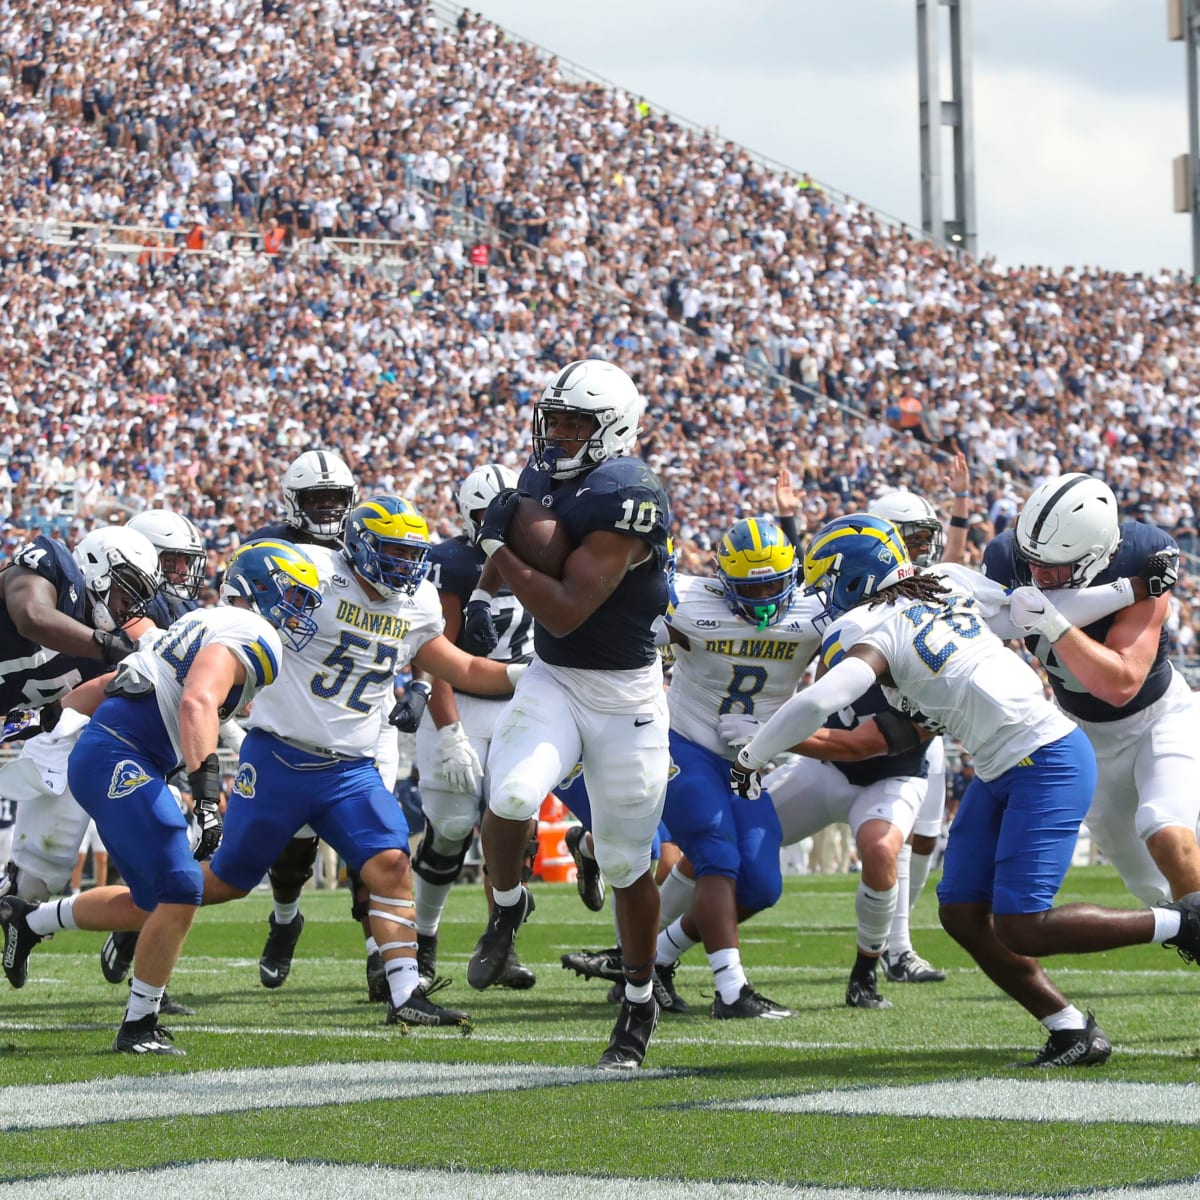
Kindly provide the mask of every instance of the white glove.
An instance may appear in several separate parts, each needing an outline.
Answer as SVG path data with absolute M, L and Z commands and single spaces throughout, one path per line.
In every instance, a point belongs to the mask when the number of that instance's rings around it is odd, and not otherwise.
M 739 749 L 748 743 L 759 730 L 761 723 L 757 718 L 745 713 L 728 712 L 718 718 L 717 729 L 719 736 L 733 749 Z
M 1014 626 L 1023 631 L 1026 635 L 1041 634 L 1052 644 L 1062 638 L 1072 627 L 1071 622 L 1059 612 L 1043 592 L 1033 586 L 1022 586 L 1012 592 L 1009 603 L 1010 617 Z
M 469 739 L 459 722 L 442 727 L 439 731 L 438 770 L 452 790 L 468 794 L 477 794 L 482 784 L 483 768 L 479 758 Z
M 530 663 L 511 663 L 506 668 L 506 674 L 511 687 L 515 690 L 521 677 L 529 667 Z

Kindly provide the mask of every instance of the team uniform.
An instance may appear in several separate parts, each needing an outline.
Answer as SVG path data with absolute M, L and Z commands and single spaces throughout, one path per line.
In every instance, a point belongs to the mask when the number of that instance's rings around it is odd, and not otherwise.
M 213 643 L 226 646 L 245 669 L 246 680 L 226 697 L 219 712 L 223 720 L 257 698 L 278 676 L 282 650 L 279 632 L 259 614 L 229 605 L 195 612 L 176 623 L 150 648 L 140 649 L 123 662 L 103 701 L 70 754 L 67 781 L 78 802 L 93 818 L 138 907 L 151 910 L 159 903 L 199 904 L 203 890 L 200 867 L 191 854 L 186 820 L 165 780 L 183 761 L 179 740 L 179 706 L 189 668 L 201 650 Z
M 795 692 L 822 639 L 813 622 L 822 605 L 814 598 L 796 596 L 780 619 L 759 629 L 731 611 L 721 588 L 706 578 L 677 576 L 677 602 L 667 616 L 668 625 L 686 640 L 675 642 L 675 661 L 668 698 L 672 766 L 663 819 L 699 876 L 714 874 L 736 879 L 739 906 L 757 911 L 774 905 L 781 892 L 780 850 L 783 834 L 773 806 L 741 800 L 729 790 L 728 775 L 733 752 L 717 730 L 719 716 L 738 711 L 765 721 Z
M 654 472 L 637 458 L 621 457 L 605 461 L 575 478 L 558 482 L 531 462 L 520 477 L 520 492 L 536 497 L 564 523 L 573 546 L 594 530 L 609 530 L 637 537 L 646 544 L 646 558 L 627 572 L 613 593 L 575 630 L 559 639 L 535 622 L 535 657 L 501 716 L 488 755 L 489 807 L 500 817 L 523 822 L 534 817 L 544 797 L 581 762 L 591 800 L 597 862 L 614 887 L 627 887 L 649 870 L 650 848 L 661 817 L 669 766 L 668 723 L 661 660 L 655 645 L 654 624 L 668 609 L 666 536 L 670 518 L 668 500 Z
M 393 848 L 408 852 L 408 830 L 403 812 L 375 764 L 380 711 L 389 708 L 396 676 L 427 641 L 441 634 L 444 624 L 434 587 L 422 582 L 413 596 L 370 597 L 341 553 L 311 545 L 305 548 L 318 569 L 323 602 L 314 613 L 318 632 L 302 650 L 288 654 L 279 686 L 253 705 L 226 816 L 223 840 L 210 865 L 215 876 L 239 890 L 253 889 L 300 827 L 307 825 L 334 847 L 354 871 L 379 852 Z
M 1118 871 L 1129 890 L 1148 905 L 1170 897 L 1170 887 L 1145 847 L 1145 840 L 1169 825 L 1195 829 L 1200 818 L 1200 792 L 1194 784 L 1200 772 L 1200 726 L 1191 689 L 1170 662 L 1167 631 L 1162 629 L 1155 659 L 1140 690 L 1127 704 L 1117 708 L 1087 692 L 1039 633 L 1025 639 L 1026 648 L 1043 663 L 1059 706 L 1076 721 L 1091 742 L 1098 765 L 1098 781 L 1086 822 L 1094 839 Z M 1138 573 L 1149 555 L 1177 544 L 1160 528 L 1127 521 L 1120 526 L 1120 541 L 1116 553 L 1092 583 L 1098 587 Z M 1016 552 L 1013 531 L 1006 531 L 987 545 L 982 566 L 987 577 L 1006 588 L 1029 582 L 1028 568 Z M 1085 634 L 1102 644 L 1115 618 L 1111 616 L 1082 627 Z

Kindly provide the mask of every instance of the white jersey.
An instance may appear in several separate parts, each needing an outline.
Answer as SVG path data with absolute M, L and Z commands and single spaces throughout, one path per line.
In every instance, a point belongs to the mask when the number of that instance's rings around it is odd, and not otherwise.
M 826 635 L 824 658 L 830 667 L 853 645 L 871 645 L 885 656 L 894 685 L 883 689 L 891 705 L 956 738 L 973 757 L 977 774 L 985 781 L 997 778 L 1035 750 L 1069 734 L 1076 726 L 1044 696 L 1042 684 L 1035 671 L 992 634 L 975 599 L 944 574 L 950 595 L 933 603 L 901 599 L 874 607 L 863 603 L 836 622 Z
M 229 605 L 197 609 L 176 621 L 149 646 L 141 648 L 122 662 L 120 671 L 133 674 L 153 684 L 159 711 L 178 761 L 182 761 L 179 737 L 179 707 L 188 671 L 201 650 L 213 643 L 226 646 L 245 669 L 245 683 L 227 697 L 221 708 L 222 720 L 232 716 L 277 680 L 284 655 L 279 632 L 257 612 Z
M 437 590 L 424 580 L 415 593 L 372 600 L 340 551 L 306 544 L 305 551 L 317 567 L 323 603 L 314 611 L 317 633 L 301 651 L 287 651 L 278 684 L 253 706 L 247 725 L 308 747 L 350 757 L 374 758 L 381 728 L 381 708 L 392 701 L 395 677 L 427 641 L 443 633 L 444 623 Z
M 820 647 L 821 636 L 812 620 L 823 608 L 819 598 L 796 595 L 785 617 L 762 630 L 730 610 L 719 584 L 705 578 L 679 575 L 676 580 L 677 601 L 667 617 L 668 625 L 686 636 L 691 649 L 675 643 L 674 666 L 668 696 L 670 729 L 713 752 L 732 759 L 735 754 L 717 732 L 717 719 L 726 712 L 750 713 L 764 722 L 797 690 L 806 667 Z

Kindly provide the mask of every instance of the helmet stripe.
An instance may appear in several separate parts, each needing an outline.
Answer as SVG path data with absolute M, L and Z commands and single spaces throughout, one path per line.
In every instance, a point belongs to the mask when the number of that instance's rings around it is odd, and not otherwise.
M 1076 474 L 1059 487 L 1043 506 L 1029 534 L 1030 540 L 1035 544 L 1040 541 L 1040 535 L 1044 525 L 1062 497 L 1075 486 L 1090 478 L 1084 474 Z

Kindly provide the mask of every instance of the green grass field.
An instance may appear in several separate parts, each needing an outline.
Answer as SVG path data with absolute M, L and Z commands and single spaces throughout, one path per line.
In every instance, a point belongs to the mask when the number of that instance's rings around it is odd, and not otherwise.
M 844 1008 L 843 993 L 853 953 L 853 877 L 790 878 L 781 904 L 743 930 L 743 957 L 755 986 L 798 1012 L 789 1021 L 717 1022 L 708 1017 L 711 977 L 697 948 L 676 977 L 693 1015 L 663 1017 L 641 1076 L 615 1080 L 591 1073 L 615 1016 L 602 983 L 581 980 L 558 965 L 562 951 L 611 943 L 611 921 L 584 911 L 571 885 L 537 885 L 538 909 L 519 939 L 520 953 L 539 975 L 533 991 L 473 993 L 465 983 L 466 959 L 485 917 L 478 887 L 455 888 L 443 927 L 440 969 L 455 982 L 438 1000 L 470 1010 L 472 1032 L 387 1029 L 382 1007 L 366 1003 L 361 941 L 348 916 L 347 892 L 304 894 L 305 928 L 290 981 L 280 991 L 263 990 L 256 971 L 270 902 L 264 893 L 199 915 L 171 992 L 197 1008 L 197 1015 L 168 1020 L 187 1058 L 136 1060 L 109 1052 L 124 992 L 105 983 L 97 966 L 102 934 L 62 934 L 34 951 L 26 988 L 0 991 L 0 1181 L 16 1181 L 17 1195 L 37 1177 L 237 1159 L 378 1164 L 401 1168 L 628 1178 L 665 1181 L 710 1181 L 821 1187 L 842 1195 L 848 1187 L 1020 1196 L 1174 1183 L 1171 1194 L 1200 1195 L 1200 972 L 1158 946 L 1051 962 L 1051 971 L 1077 1005 L 1093 1009 L 1117 1050 L 1104 1068 L 1035 1076 L 1012 1067 L 1044 1041 L 1042 1028 L 988 983 L 938 928 L 931 884 L 914 918 L 917 949 L 950 972 L 945 984 L 885 986 L 894 1009 L 871 1013 Z M 1073 870 L 1061 899 L 1134 906 L 1110 870 Z M 80 1180 L 60 1179 L 65 1196 L 88 1195 Z

